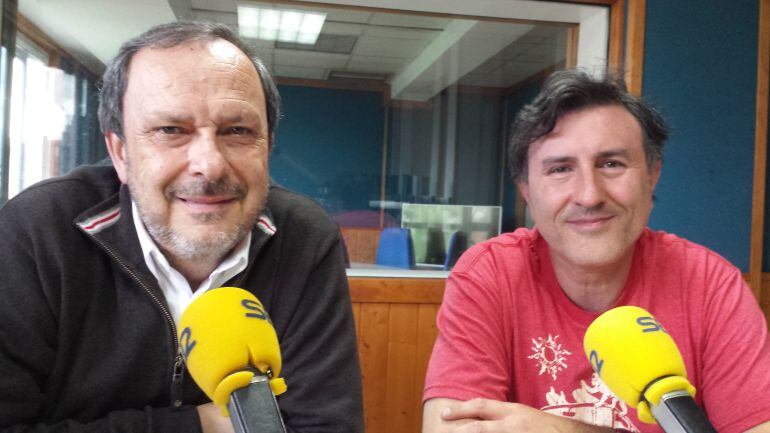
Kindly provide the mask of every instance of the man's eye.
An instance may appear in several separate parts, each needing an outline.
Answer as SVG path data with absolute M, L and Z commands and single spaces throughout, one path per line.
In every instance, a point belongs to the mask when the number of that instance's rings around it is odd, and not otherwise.
M 548 170 L 548 174 L 560 174 L 565 173 L 569 171 L 569 167 L 567 166 L 556 166 Z
M 178 127 L 172 126 L 164 126 L 159 128 L 159 131 L 163 133 L 164 134 L 173 135 L 182 133 L 182 129 Z
M 602 167 L 607 168 L 620 168 L 624 166 L 621 162 L 614 160 L 608 160 L 610 161 L 605 161 L 602 165 Z
M 228 129 L 228 133 L 235 135 L 246 135 L 250 133 L 252 131 L 248 128 L 244 127 L 232 127 Z

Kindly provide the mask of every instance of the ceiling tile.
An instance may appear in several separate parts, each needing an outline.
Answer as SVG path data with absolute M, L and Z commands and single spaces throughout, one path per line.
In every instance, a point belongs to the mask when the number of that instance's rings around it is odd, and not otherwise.
M 237 0 L 190 0 L 191 9 L 196 9 L 212 11 L 232 12 L 236 12 L 237 8 L 238 2 Z
M 327 70 L 320 68 L 308 68 L 292 66 L 275 66 L 274 71 L 275 75 L 281 77 L 286 77 L 308 79 L 313 79 L 322 80 L 326 79 Z
M 224 24 L 234 29 L 238 27 L 237 26 L 238 22 L 236 13 L 228 12 L 208 11 L 198 10 L 193 10 L 192 13 L 195 20 L 202 21 L 210 21 Z
M 332 9 L 327 11 L 327 15 L 326 20 L 336 22 L 359 23 L 368 23 L 372 15 L 371 12 L 356 11 L 352 11 L 336 9 Z
M 324 53 L 308 51 L 276 49 L 274 53 L 274 61 L 277 68 L 278 65 L 287 66 L 294 66 L 333 69 L 339 69 L 344 68 L 348 60 L 348 55 L 329 53 Z
M 360 55 L 376 57 L 386 57 L 408 59 L 410 60 L 416 57 L 427 45 L 428 41 L 408 39 L 386 38 L 376 38 L 364 36 L 359 39 L 353 52 L 354 55 Z
M 432 29 L 443 30 L 450 20 L 451 19 L 417 15 L 408 15 L 380 12 L 376 12 L 373 16 L 369 24 L 389 26 Z
M 352 56 L 347 65 L 346 70 L 373 73 L 385 73 L 390 74 L 398 72 L 404 65 L 404 63 L 398 60 L 385 58 L 365 56 Z
M 347 35 L 358 36 L 362 34 L 364 29 L 364 26 L 360 24 L 337 22 L 332 22 L 327 19 L 322 29 L 322 34 Z
M 412 29 L 395 27 L 377 26 L 367 26 L 364 31 L 364 35 L 374 37 L 397 38 L 410 39 L 431 40 L 441 33 L 441 30 L 423 29 Z
M 268 48 L 271 49 L 275 47 L 275 41 L 266 40 L 250 38 L 244 38 L 248 42 L 251 47 L 260 49 L 264 48 Z

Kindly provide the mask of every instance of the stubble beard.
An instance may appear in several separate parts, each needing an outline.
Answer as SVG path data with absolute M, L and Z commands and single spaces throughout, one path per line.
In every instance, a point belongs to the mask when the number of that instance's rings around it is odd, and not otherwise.
M 159 247 L 172 261 L 221 261 L 251 230 L 265 206 L 268 188 L 266 184 L 259 193 L 258 205 L 251 209 L 242 223 L 238 223 L 231 227 L 226 227 L 207 234 L 197 234 L 176 229 L 168 224 L 167 218 L 144 207 L 139 197 L 134 197 L 139 213 L 148 232 Z M 163 192 L 167 201 L 171 202 L 178 193 L 193 195 L 214 195 L 226 193 L 233 193 L 241 203 L 246 198 L 246 193 L 243 187 L 235 185 L 226 178 L 211 182 L 197 181 L 186 185 L 180 188 L 169 187 Z M 224 211 L 192 215 L 196 220 L 205 224 L 215 224 L 225 217 Z

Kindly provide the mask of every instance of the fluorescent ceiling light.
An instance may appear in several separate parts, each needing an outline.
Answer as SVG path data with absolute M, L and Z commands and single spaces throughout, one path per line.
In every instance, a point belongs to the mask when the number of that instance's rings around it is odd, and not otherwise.
M 269 8 L 248 4 L 239 4 L 238 9 L 238 19 L 239 33 L 245 37 L 265 40 L 307 44 L 315 44 L 323 26 L 326 16 L 324 12 L 317 12 Z

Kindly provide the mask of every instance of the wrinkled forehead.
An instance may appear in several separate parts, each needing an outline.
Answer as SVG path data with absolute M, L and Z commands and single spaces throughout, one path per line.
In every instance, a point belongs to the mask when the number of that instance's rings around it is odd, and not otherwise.
M 202 83 L 214 83 L 239 87 L 256 91 L 262 96 L 261 80 L 253 63 L 238 47 L 227 41 L 220 39 L 209 39 L 186 42 L 172 47 L 150 47 L 139 50 L 132 58 L 128 70 L 127 94 L 132 87 L 151 85 L 157 89 L 172 87 L 179 84 Z

